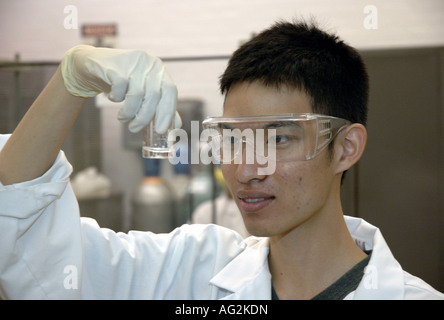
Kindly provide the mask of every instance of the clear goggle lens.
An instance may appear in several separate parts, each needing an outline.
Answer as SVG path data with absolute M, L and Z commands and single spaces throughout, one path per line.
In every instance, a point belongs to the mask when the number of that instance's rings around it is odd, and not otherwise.
M 246 163 L 254 163 L 254 158 L 258 162 L 274 160 L 279 161 L 298 161 L 312 159 L 322 151 L 331 142 L 341 129 L 350 124 L 347 120 L 334 117 L 315 114 L 287 114 L 275 116 L 245 117 L 232 118 L 228 117 L 214 117 L 208 118 L 202 123 L 210 137 L 208 146 L 214 159 L 223 163 L 242 163 L 244 154 Z

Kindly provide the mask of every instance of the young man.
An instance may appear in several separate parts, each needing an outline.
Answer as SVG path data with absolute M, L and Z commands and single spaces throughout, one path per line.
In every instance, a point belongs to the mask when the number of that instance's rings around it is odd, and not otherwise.
M 226 95 L 223 117 L 210 119 L 205 125 L 217 129 L 230 128 L 267 130 L 266 141 L 274 146 L 273 171 L 264 173 L 262 161 L 246 162 L 246 151 L 235 154 L 239 146 L 252 144 L 247 140 L 228 140 L 236 160 L 221 164 L 225 179 L 242 214 L 248 232 L 254 236 L 244 240 L 233 231 L 212 225 L 185 225 L 168 234 L 154 234 L 145 232 L 115 233 L 101 228 L 91 219 L 79 218 L 78 206 L 69 183 L 71 168 L 60 149 L 65 137 L 87 98 L 103 91 L 114 101 L 126 100 L 118 119 L 128 121 L 131 131 L 141 130 L 154 116 L 160 131 L 165 129 L 174 116 L 175 88 L 159 60 L 140 52 L 76 46 L 66 54 L 59 69 L 12 135 L 1 140 L 0 167 L 0 235 L 0 291 L 2 298 L 21 298 L 216 299 L 442 299 L 443 295 L 419 279 L 403 271 L 391 253 L 378 229 L 359 219 L 343 216 L 339 195 L 342 174 L 360 159 L 366 143 L 365 125 L 368 84 L 365 68 L 357 52 L 336 38 L 306 23 L 279 23 L 254 38 L 235 52 L 221 80 L 221 90 Z

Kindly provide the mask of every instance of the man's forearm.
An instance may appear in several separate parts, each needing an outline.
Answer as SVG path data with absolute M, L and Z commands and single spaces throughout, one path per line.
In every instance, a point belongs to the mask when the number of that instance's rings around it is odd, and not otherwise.
M 5 185 L 31 180 L 40 176 L 49 169 L 55 160 L 72 126 L 85 103 L 86 99 L 71 95 L 65 88 L 59 67 L 51 80 L 32 105 L 15 130 L 0 154 L 0 181 Z

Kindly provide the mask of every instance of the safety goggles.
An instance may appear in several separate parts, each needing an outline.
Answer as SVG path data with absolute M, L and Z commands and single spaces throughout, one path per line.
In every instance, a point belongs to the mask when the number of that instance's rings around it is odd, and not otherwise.
M 243 155 L 243 143 L 246 147 L 245 163 L 254 163 L 254 154 L 259 163 L 272 160 L 277 161 L 299 161 L 312 159 L 322 152 L 341 130 L 352 123 L 344 119 L 323 115 L 306 113 L 302 114 L 293 113 L 289 114 L 248 117 L 209 117 L 203 121 L 203 128 L 211 138 L 208 145 L 215 160 L 225 163 L 242 163 Z

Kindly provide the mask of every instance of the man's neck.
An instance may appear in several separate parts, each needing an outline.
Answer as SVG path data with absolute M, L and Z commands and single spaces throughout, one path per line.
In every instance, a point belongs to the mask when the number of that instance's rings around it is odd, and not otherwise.
M 341 213 L 334 215 L 316 215 L 288 233 L 270 238 L 270 244 L 269 265 L 275 290 L 280 299 L 310 299 L 328 287 L 367 255 L 357 247 L 350 235 Z

